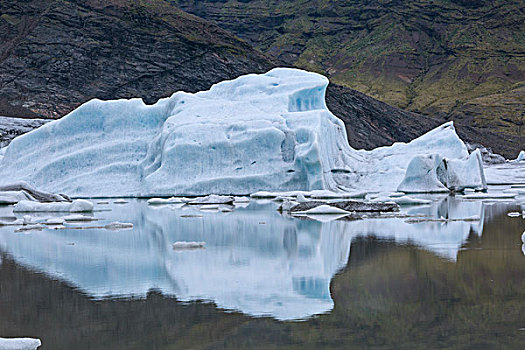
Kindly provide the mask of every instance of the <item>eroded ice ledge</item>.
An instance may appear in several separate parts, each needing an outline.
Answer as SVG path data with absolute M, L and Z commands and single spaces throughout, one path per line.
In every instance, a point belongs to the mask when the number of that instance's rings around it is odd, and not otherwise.
M 296 69 L 278 68 L 261 75 L 248 75 L 214 85 L 210 90 L 193 94 L 180 92 L 149 106 L 140 99 L 109 101 L 91 100 L 63 118 L 15 139 L 8 147 L 0 164 L 0 184 L 23 180 L 45 191 L 81 196 L 155 196 L 223 194 L 243 195 L 259 191 L 328 190 L 337 192 L 374 191 L 395 191 L 405 177 L 407 168 L 414 157 L 423 157 L 434 154 L 451 164 L 458 163 L 455 169 L 463 169 L 462 162 L 470 164 L 478 159 L 460 161 L 468 156 L 467 148 L 457 135 L 452 123 L 447 123 L 408 143 L 399 143 L 369 151 L 351 149 L 348 143 L 344 124 L 327 109 L 324 96 L 329 81 L 321 75 Z M 481 189 L 484 183 L 460 180 Z M 449 174 L 440 174 L 437 179 L 450 179 Z

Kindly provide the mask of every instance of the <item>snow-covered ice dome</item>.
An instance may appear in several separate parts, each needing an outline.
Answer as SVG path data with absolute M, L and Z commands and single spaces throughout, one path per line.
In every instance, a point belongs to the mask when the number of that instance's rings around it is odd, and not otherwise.
M 24 180 L 43 190 L 77 196 L 157 196 L 221 194 L 248 194 L 258 191 L 323 190 L 340 191 L 371 190 L 394 191 L 403 179 L 410 160 L 417 155 L 436 154 L 449 159 L 462 158 L 468 155 L 467 148 L 456 134 L 452 123 L 447 123 L 408 143 L 399 143 L 369 151 L 351 149 L 348 143 L 344 124 L 326 108 L 325 95 L 328 79 L 318 74 L 295 69 L 278 68 L 261 75 L 250 74 L 214 85 L 210 90 L 193 94 L 178 92 L 149 106 L 140 99 L 108 101 L 91 100 L 61 119 L 47 124 L 12 141 L 0 162 L 0 184 Z

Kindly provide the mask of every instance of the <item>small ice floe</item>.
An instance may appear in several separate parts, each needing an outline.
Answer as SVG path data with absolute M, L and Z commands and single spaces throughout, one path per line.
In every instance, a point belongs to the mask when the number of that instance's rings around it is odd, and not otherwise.
M 219 209 L 219 205 L 217 204 L 207 204 L 200 206 L 199 210 L 217 210 Z
M 0 338 L 0 349 L 5 350 L 34 350 L 41 346 L 41 340 L 36 338 Z
M 93 203 L 89 201 L 81 199 L 77 199 L 72 202 L 50 202 L 44 203 L 25 200 L 18 202 L 14 207 L 13 212 L 93 212 Z
M 510 217 L 517 217 L 521 216 L 521 213 L 517 212 L 510 212 L 506 214 Z
M 148 205 L 159 205 L 178 204 L 185 203 L 189 201 L 188 199 L 179 197 L 173 197 L 169 198 L 152 198 L 147 201 Z
M 129 202 L 123 199 L 116 199 L 118 200 L 114 200 L 113 203 L 116 204 L 126 204 Z
M 292 212 L 292 215 L 343 215 L 341 214 L 347 215 L 351 213 L 347 211 L 339 208 L 328 205 L 320 205 L 313 208 L 309 209 L 305 211 L 298 211 Z
M 523 243 L 525 244 L 525 230 L 522 234 L 521 238 Z
M 108 224 L 104 226 L 104 229 L 117 231 L 118 230 L 128 230 L 133 229 L 133 224 L 131 223 L 111 222 L 113 223 Z
M 205 247 L 205 242 L 201 242 L 183 241 L 174 242 L 172 246 L 174 250 L 185 250 L 200 249 L 204 249 Z
M 45 224 L 48 225 L 60 225 L 64 224 L 65 220 L 64 218 L 50 218 L 46 220 Z
M 250 203 L 250 198 L 248 197 L 234 197 L 234 204 L 241 203 Z
M 233 210 L 227 207 L 224 207 L 220 208 L 220 211 L 225 213 L 229 212 L 233 212 Z
M 193 205 L 202 205 L 221 204 L 231 204 L 231 206 L 234 202 L 234 197 L 228 196 L 212 195 L 208 195 L 210 196 L 200 197 L 196 198 L 188 203 L 188 204 Z
M 63 217 L 64 220 L 68 222 L 82 222 L 93 221 L 97 220 L 97 219 L 91 216 L 87 216 L 79 214 L 71 214 L 73 215 L 68 215 Z
M 98 202 L 97 203 L 97 204 L 104 205 L 110 204 L 109 203 L 109 201 L 100 201 Z

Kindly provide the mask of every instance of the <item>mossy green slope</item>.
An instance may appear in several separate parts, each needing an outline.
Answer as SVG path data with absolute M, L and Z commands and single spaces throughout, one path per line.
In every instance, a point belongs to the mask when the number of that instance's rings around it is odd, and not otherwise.
M 417 0 L 413 1 L 389 0 L 313 1 L 297 0 L 277 1 L 273 0 L 211 1 L 177 0 L 177 4 L 184 10 L 213 21 L 284 63 L 320 72 L 328 76 L 332 82 L 353 88 L 387 103 L 409 110 L 433 115 L 445 119 L 468 120 L 470 126 L 488 128 L 515 142 L 521 142 L 525 98 L 523 84 L 525 78 L 525 4 L 519 0 L 472 1 L 458 0 Z

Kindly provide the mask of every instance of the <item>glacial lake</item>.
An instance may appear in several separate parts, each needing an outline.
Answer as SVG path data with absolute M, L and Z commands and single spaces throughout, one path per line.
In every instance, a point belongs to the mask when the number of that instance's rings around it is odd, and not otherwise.
M 101 210 L 93 213 L 97 221 L 67 224 L 67 229 L 18 232 L 12 226 L 0 226 L 0 337 L 34 337 L 42 339 L 42 349 L 152 349 L 255 348 L 259 349 L 380 348 L 521 348 L 525 341 L 525 259 L 521 239 L 525 226 L 520 201 L 468 200 L 447 196 L 426 196 L 434 201 L 429 205 L 403 207 L 399 217 L 366 218 L 359 220 L 319 220 L 292 218 L 277 211 L 278 204 L 269 200 L 254 200 L 227 213 L 179 205 L 149 206 L 145 200 L 127 199 L 128 203 L 115 204 L 113 199 L 93 200 Z M 206 242 L 205 249 L 175 250 L 171 246 L 178 241 Z M 102 226 L 115 221 L 133 223 L 133 229 L 116 231 L 87 227 Z M 0 218 L 12 217 L 12 207 L 0 207 Z M 479 221 L 454 220 L 479 216 Z M 520 217 L 508 217 L 509 212 L 520 212 Z M 410 218 L 423 220 L 412 224 Z M 442 218 L 447 222 L 427 220 Z M 62 216 L 47 213 L 45 217 Z

